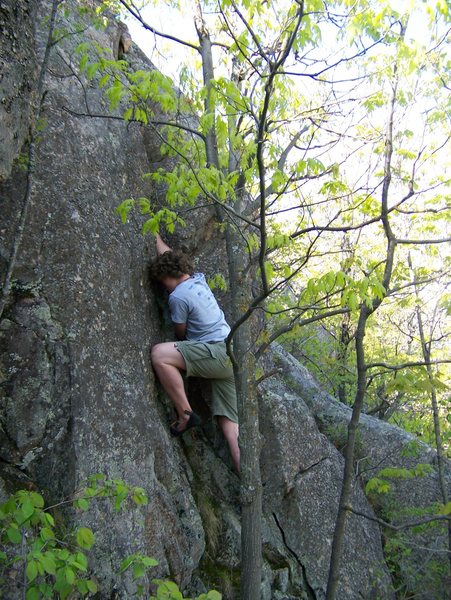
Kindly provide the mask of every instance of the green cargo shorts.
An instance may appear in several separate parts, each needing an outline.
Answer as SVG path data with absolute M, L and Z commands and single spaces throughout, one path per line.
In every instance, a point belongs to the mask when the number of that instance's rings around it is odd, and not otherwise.
M 232 364 L 226 350 L 226 342 L 207 343 L 196 341 L 181 341 L 174 344 L 186 362 L 186 372 L 187 376 L 199 377 L 211 380 L 212 390 L 212 411 L 214 416 L 225 416 L 234 422 L 238 424 L 237 404 L 235 384 Z

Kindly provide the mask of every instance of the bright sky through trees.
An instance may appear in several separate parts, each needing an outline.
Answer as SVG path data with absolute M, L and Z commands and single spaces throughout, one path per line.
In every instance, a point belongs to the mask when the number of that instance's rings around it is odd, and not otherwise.
M 368 49 L 358 60 L 345 62 L 329 69 L 341 58 L 352 56 L 362 50 L 362 41 L 358 35 L 351 39 L 352 32 L 341 30 L 340 8 L 336 8 L 332 19 L 320 21 L 316 44 L 311 44 L 304 61 L 287 64 L 286 70 L 295 73 L 291 78 L 293 94 L 299 95 L 301 110 L 307 114 L 305 121 L 308 125 L 308 109 L 315 109 L 323 103 L 331 108 L 324 128 L 317 143 L 319 149 L 309 148 L 309 155 L 325 164 L 339 163 L 342 176 L 354 194 L 360 189 L 377 195 L 380 178 L 377 166 L 384 141 L 380 134 L 385 129 L 386 111 L 383 96 L 389 94 L 390 82 L 377 74 L 389 63 L 394 45 L 377 43 L 372 48 L 366 39 Z M 390 7 L 401 14 L 410 13 L 404 39 L 415 54 L 413 69 L 407 68 L 402 85 L 402 93 L 410 94 L 409 100 L 399 104 L 395 113 L 395 128 L 402 123 L 402 129 L 411 131 L 403 141 L 403 149 L 398 158 L 400 171 L 408 172 L 412 159 L 422 144 L 421 137 L 427 136 L 429 147 L 427 162 L 418 161 L 417 177 L 420 182 L 424 170 L 431 191 L 424 191 L 416 200 L 416 208 L 422 211 L 435 192 L 434 181 L 445 180 L 449 165 L 442 159 L 435 161 L 433 147 L 438 148 L 446 142 L 447 132 L 440 127 L 426 126 L 428 112 L 435 109 L 440 100 L 433 94 L 424 93 L 430 77 L 438 75 L 432 71 L 427 75 L 418 70 L 419 59 L 436 43 L 431 41 L 433 34 L 440 38 L 430 17 L 433 12 L 429 3 L 418 0 L 397 0 L 389 2 Z M 169 76 L 178 86 L 181 67 L 187 63 L 190 72 L 200 83 L 202 78 L 200 57 L 197 52 L 170 40 L 160 38 L 145 30 L 138 21 L 129 15 L 127 22 L 133 38 L 160 71 Z M 197 35 L 194 23 L 193 2 L 180 0 L 176 9 L 159 2 L 141 2 L 144 6 L 141 12 L 142 19 L 163 33 L 196 43 Z M 420 217 L 398 218 L 397 226 L 402 237 L 415 236 L 424 221 Z M 416 265 L 431 265 L 431 261 L 439 263 L 447 253 L 446 246 L 441 246 L 433 259 L 431 253 L 413 249 Z M 299 203 L 299 197 L 286 195 L 283 200 L 283 210 L 276 219 L 288 224 L 293 214 L 286 209 Z M 216 47 L 216 77 L 229 74 L 223 66 L 228 59 L 224 49 Z M 299 191 L 299 195 L 320 195 L 322 182 L 314 181 Z M 216 30 L 220 16 L 212 2 L 212 11 L 205 14 L 208 26 Z M 391 181 L 394 194 L 403 194 L 404 180 L 402 176 Z M 270 5 L 276 23 L 281 5 L 287 5 L 287 0 L 281 0 Z M 278 134 L 279 138 L 296 134 L 289 123 Z M 321 204 L 312 213 L 313 219 L 319 219 L 325 209 Z M 308 78 L 309 66 L 317 72 L 324 70 L 320 78 Z M 372 236 L 377 233 L 378 225 L 368 227 L 366 235 Z M 274 32 L 268 29 L 268 45 L 273 42 Z M 303 159 L 301 150 L 293 150 L 299 159 Z M 295 118 L 293 127 L 299 127 L 299 118 Z M 224 37 L 225 42 L 230 43 L 230 39 Z
M 175 42 L 158 40 L 148 31 L 144 30 L 142 26 L 130 15 L 123 16 L 128 26 L 133 39 L 152 61 L 159 70 L 177 81 L 180 68 L 186 59 L 186 54 L 191 52 L 187 47 L 182 48 Z M 197 37 L 193 19 L 192 2 L 188 0 L 180 0 L 180 9 L 167 6 L 163 2 L 155 3 L 151 2 L 140 12 L 143 19 L 160 31 L 188 41 L 196 41 Z M 415 7 L 411 15 L 406 33 L 406 40 L 414 40 L 420 44 L 424 44 L 429 35 L 427 13 L 427 3 L 419 0 L 394 0 L 390 3 L 392 8 L 402 13 L 411 6 Z M 323 34 L 321 44 L 322 51 L 328 45 L 328 36 Z M 382 51 L 378 47 L 377 52 Z

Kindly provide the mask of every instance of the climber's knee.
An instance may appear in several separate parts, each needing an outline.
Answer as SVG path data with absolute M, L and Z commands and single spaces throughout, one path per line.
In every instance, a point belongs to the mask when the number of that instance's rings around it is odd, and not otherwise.
M 154 367 L 161 363 L 163 358 L 163 353 L 162 348 L 163 344 L 156 344 L 151 348 L 150 352 L 150 356 L 151 362 Z
M 163 366 L 172 366 L 184 370 L 186 369 L 186 365 L 182 355 L 177 349 L 176 345 L 172 342 L 165 342 L 153 346 L 151 350 L 151 361 L 154 368 L 157 368 Z

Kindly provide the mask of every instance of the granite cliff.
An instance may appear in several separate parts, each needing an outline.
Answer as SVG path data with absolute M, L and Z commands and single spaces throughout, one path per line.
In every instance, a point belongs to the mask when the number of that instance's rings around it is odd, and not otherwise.
M 236 598 L 240 559 L 239 481 L 232 470 L 225 446 L 208 418 L 208 391 L 195 383 L 191 390 L 200 398 L 196 408 L 204 415 L 205 426 L 197 433 L 175 441 L 169 434 L 170 407 L 155 379 L 148 357 L 151 345 L 168 337 L 161 301 L 149 282 L 147 267 L 155 252 L 152 237 L 142 237 L 137 215 L 123 226 L 114 209 L 125 198 L 146 194 L 158 203 L 164 203 L 164 191 L 142 179 L 142 175 L 165 164 L 156 136 L 143 126 L 118 120 L 74 115 L 89 111 L 108 115 L 108 107 L 95 81 L 88 83 L 79 69 L 75 49 L 81 38 L 111 49 L 111 58 L 116 57 L 124 27 L 113 18 L 105 29 L 96 29 L 85 22 L 77 35 L 69 35 L 52 48 L 44 82 L 45 96 L 27 219 L 0 328 L 0 479 L 2 497 L 21 486 L 35 486 L 52 502 L 71 494 L 92 473 L 103 473 L 143 487 L 149 496 L 149 505 L 118 515 L 105 503 L 83 515 L 71 515 L 96 530 L 97 542 L 90 558 L 100 584 L 99 598 L 136 598 L 132 579 L 117 575 L 119 563 L 126 554 L 141 551 L 160 560 L 154 575 L 174 578 L 187 593 L 199 593 L 212 586 L 222 591 L 225 598 Z M 281 368 L 283 374 L 266 379 L 261 386 L 262 470 L 264 485 L 264 576 L 261 594 L 262 599 L 324 599 L 330 548 L 344 461 L 326 425 L 345 423 L 350 411 L 322 392 L 306 370 L 292 357 L 276 346 L 263 360 L 263 369 Z M 5 274 L 28 181 L 24 161 L 36 104 L 35 91 L 42 59 L 49 2 L 3 0 L 0 6 L 2 36 L 0 193 L 2 218 L 1 267 Z M 354 486 L 353 507 L 370 518 L 350 515 L 339 595 L 340 600 L 394 598 L 390 574 L 383 554 L 381 530 L 357 477 Z M 207 208 L 199 208 L 186 229 L 179 229 L 169 242 L 173 245 L 185 244 L 207 276 L 226 271 L 222 234 L 214 227 L 215 217 Z M 369 470 L 383 464 L 401 464 L 400 450 L 413 439 L 401 430 L 365 416 L 362 431 L 365 454 L 370 457 Z M 439 497 L 434 473 L 418 483 L 402 482 L 394 493 L 421 506 Z M 120 48 L 132 68 L 153 68 L 140 49 L 127 43 Z M 68 14 L 58 17 L 75 30 L 78 26 L 76 2 L 66 2 Z M 435 452 L 422 445 L 422 461 L 435 465 Z M 227 311 L 227 297 L 220 298 Z

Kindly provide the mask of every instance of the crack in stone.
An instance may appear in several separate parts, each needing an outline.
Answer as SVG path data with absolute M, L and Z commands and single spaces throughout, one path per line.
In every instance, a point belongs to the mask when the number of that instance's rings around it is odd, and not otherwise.
M 303 469 L 299 470 L 297 474 L 293 477 L 293 482 L 296 482 L 298 478 L 299 478 L 326 460 L 330 460 L 331 456 L 324 456 L 316 462 Z
M 293 491 L 299 479 L 308 472 L 313 469 L 326 460 L 330 460 L 332 458 L 329 456 L 324 456 L 316 462 L 303 469 L 299 470 L 293 478 L 290 484 L 287 485 L 287 489 L 284 495 L 286 497 Z
M 285 546 L 289 552 L 293 557 L 301 568 L 302 575 L 306 586 L 306 590 L 309 600 L 317 600 L 316 594 L 314 590 L 309 583 L 307 578 L 306 569 L 304 565 L 299 557 L 295 551 L 288 545 L 284 531 L 275 512 L 273 512 L 272 515 L 274 519 L 275 523 L 281 534 L 283 542 Z

